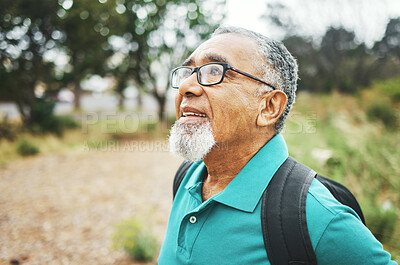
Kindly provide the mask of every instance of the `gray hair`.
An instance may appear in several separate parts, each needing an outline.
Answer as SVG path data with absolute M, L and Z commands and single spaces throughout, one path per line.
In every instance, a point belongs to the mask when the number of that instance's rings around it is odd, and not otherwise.
M 295 101 L 297 87 L 298 71 L 298 66 L 295 59 L 281 42 L 273 40 L 253 31 L 238 27 L 228 26 L 221 26 L 215 30 L 211 37 L 227 33 L 234 33 L 242 35 L 254 40 L 258 45 L 259 49 L 258 51 L 261 61 L 257 63 L 256 68 L 260 68 L 260 73 L 263 77 L 263 79 L 269 82 L 276 88 L 282 91 L 287 95 L 288 101 L 284 112 L 274 126 L 276 132 L 279 133 L 284 127 L 286 117 L 287 117 Z M 269 87 L 264 85 L 255 92 L 260 96 L 264 94 L 264 93 L 273 90 Z

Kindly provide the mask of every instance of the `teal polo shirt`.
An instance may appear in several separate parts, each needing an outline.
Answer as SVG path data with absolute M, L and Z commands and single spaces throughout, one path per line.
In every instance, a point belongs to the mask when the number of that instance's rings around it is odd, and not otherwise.
M 185 264 L 219 264 L 270 264 L 268 259 L 263 240 L 261 226 L 261 197 L 268 184 L 277 170 L 288 157 L 288 152 L 285 141 L 281 135 L 277 134 L 253 157 L 223 191 L 204 202 L 201 195 L 202 182 L 207 172 L 205 165 L 202 161 L 194 162 L 185 176 L 176 194 L 171 211 L 166 235 L 160 253 L 158 264 L 162 265 Z M 307 219 L 311 241 L 319 264 L 397 264 L 390 261 L 390 254 L 384 251 L 381 245 L 361 222 L 355 212 L 351 209 L 337 202 L 329 192 L 316 178 L 310 187 L 306 204 Z

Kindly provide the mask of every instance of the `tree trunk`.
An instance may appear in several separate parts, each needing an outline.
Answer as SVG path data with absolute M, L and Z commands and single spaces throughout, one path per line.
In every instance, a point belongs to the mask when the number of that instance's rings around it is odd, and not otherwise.
M 17 106 L 22 121 L 24 125 L 28 125 L 32 121 L 32 117 L 31 113 L 32 109 L 36 102 L 36 98 L 35 96 L 33 86 L 34 88 L 34 84 L 29 84 L 32 88 L 32 89 L 21 91 L 20 92 L 15 98 L 15 102 Z
M 159 121 L 162 126 L 166 126 L 167 125 L 167 121 L 165 113 L 165 111 L 166 95 L 164 94 L 162 95 L 157 95 L 156 97 L 158 104 L 158 117 Z
M 20 116 L 22 122 L 26 125 L 26 124 L 29 123 L 29 119 L 30 120 L 28 115 L 25 113 L 25 109 L 23 103 L 22 104 L 21 100 L 16 100 L 15 102 L 17 106 Z
M 137 91 L 138 91 L 137 98 L 137 107 L 140 111 L 142 109 L 143 105 L 143 95 L 141 89 L 138 88 Z
M 121 110 L 125 109 L 124 108 L 124 102 L 125 98 L 123 94 L 124 93 L 118 93 L 118 108 Z
M 119 110 L 123 110 L 124 108 L 124 102 L 125 100 L 124 91 L 126 87 L 127 78 L 126 73 L 124 73 L 118 72 L 120 73 L 116 73 L 117 83 L 115 89 L 115 91 L 118 96 L 118 106 Z
M 81 107 L 81 99 L 82 91 L 79 85 L 80 84 L 75 83 L 73 92 L 74 94 L 74 106 L 75 110 L 79 110 Z

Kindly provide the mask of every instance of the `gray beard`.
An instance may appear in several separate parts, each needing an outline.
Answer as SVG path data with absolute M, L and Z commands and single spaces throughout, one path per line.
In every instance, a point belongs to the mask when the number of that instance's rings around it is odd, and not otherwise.
M 215 144 L 215 140 L 212 131 L 211 125 L 209 121 L 195 124 L 182 124 L 177 120 L 170 130 L 169 144 L 170 152 L 175 155 L 179 156 L 189 161 L 197 161 L 204 158 L 209 152 Z

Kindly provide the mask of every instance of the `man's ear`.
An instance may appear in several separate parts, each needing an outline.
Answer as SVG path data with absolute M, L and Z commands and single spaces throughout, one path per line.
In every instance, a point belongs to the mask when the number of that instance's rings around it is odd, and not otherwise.
M 281 115 L 282 115 L 286 107 L 287 103 L 287 97 L 285 93 L 279 90 L 274 90 L 263 95 L 260 102 L 259 107 L 257 119 L 257 126 L 270 126 L 276 123 Z

